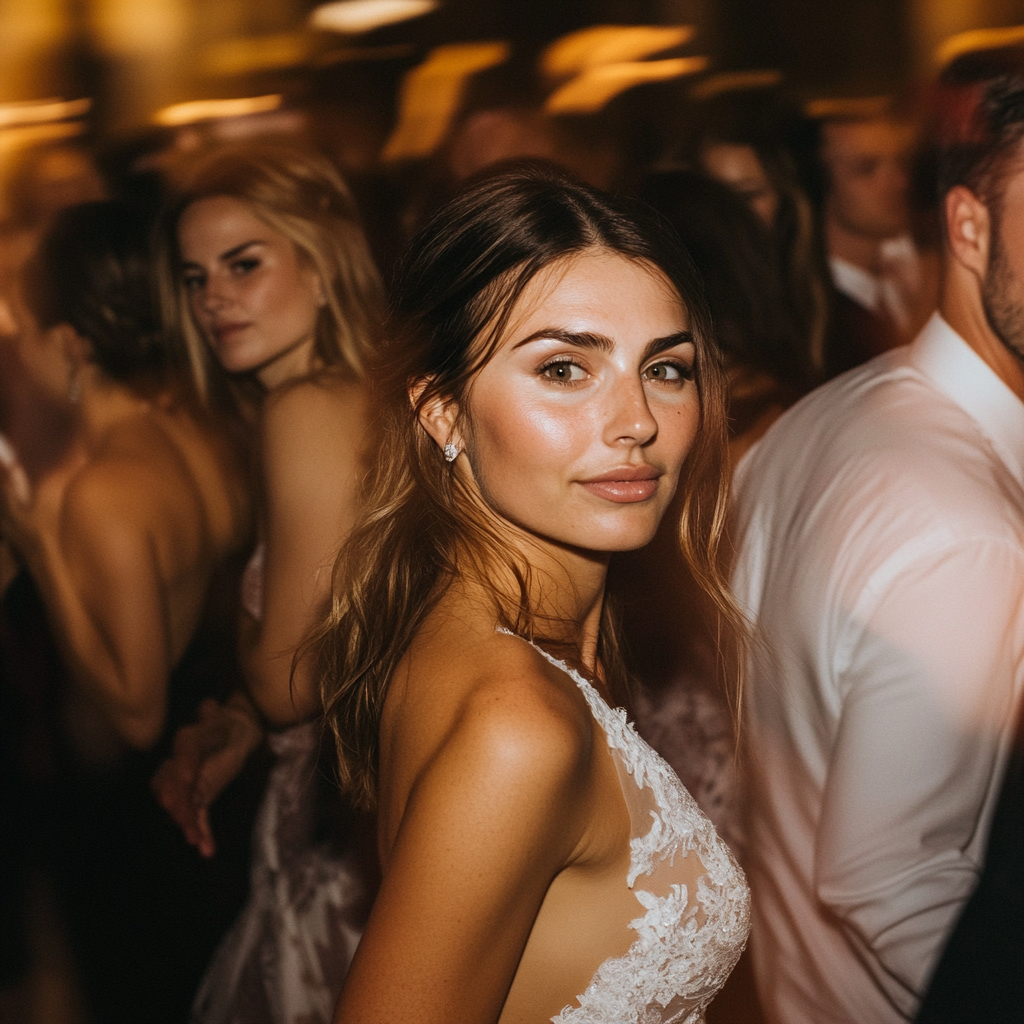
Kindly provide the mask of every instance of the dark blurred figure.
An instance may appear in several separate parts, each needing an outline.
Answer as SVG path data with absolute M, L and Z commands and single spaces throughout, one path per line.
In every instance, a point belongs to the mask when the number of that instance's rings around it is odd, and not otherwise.
M 865 117 L 852 115 L 826 118 L 814 125 L 811 134 L 815 154 L 821 225 L 831 278 L 830 321 L 826 344 L 826 376 L 832 377 L 882 352 L 912 340 L 937 303 L 938 271 L 935 252 L 922 252 L 911 232 L 910 163 L 915 131 L 910 124 L 887 115 Z
M 106 198 L 107 190 L 105 182 L 92 157 L 83 147 L 67 142 L 28 147 L 15 158 L 5 177 L 4 190 L 5 220 L 20 229 L 41 230 L 63 209 L 70 206 Z
M 818 378 L 823 371 L 828 309 L 828 275 L 810 201 L 803 190 L 794 161 L 783 144 L 789 115 L 771 94 L 723 94 L 699 105 L 697 126 L 687 147 L 686 162 L 733 189 L 759 218 L 771 235 L 790 319 L 799 336 L 804 366 Z
M 638 195 L 674 227 L 702 276 L 715 327 L 716 339 L 725 356 L 730 380 L 730 414 L 731 454 L 734 464 L 779 414 L 807 390 L 814 376 L 808 357 L 803 318 L 791 308 L 777 249 L 769 229 L 732 188 L 696 171 L 667 171 L 650 175 L 639 184 Z
M 733 755 L 735 747 L 728 709 L 723 696 L 719 638 L 710 632 L 698 588 L 684 566 L 672 525 L 674 518 L 670 515 L 650 546 L 615 558 L 610 584 L 619 601 L 631 672 L 643 684 L 635 699 L 638 724 L 647 739 L 666 757 L 727 840 L 736 848 L 743 844 Z M 703 278 L 716 336 L 724 355 L 730 384 L 730 454 L 734 462 L 808 386 L 809 372 L 799 331 L 789 309 L 772 239 L 764 224 L 731 189 L 696 171 L 669 171 L 651 174 L 638 185 L 637 194 L 677 231 Z
M 964 1024 L 971 1021 L 982 1021 L 986 1024 L 1019 1024 L 1024 1012 L 1024 904 L 1024 706 L 1018 713 L 1011 758 L 994 814 L 985 861 L 977 889 L 968 902 L 938 964 L 917 1017 L 916 1024 Z
M 15 341 L 22 366 L 54 403 L 62 403 L 75 422 L 72 442 L 58 463 L 33 480 L 13 450 L 6 452 L 0 482 L 0 530 L 28 570 L 6 592 L 4 666 L 16 672 L 15 696 L 57 705 L 49 721 L 55 766 L 48 798 L 31 807 L 30 826 L 55 877 L 91 1011 L 98 1021 L 181 1021 L 215 942 L 244 899 L 247 828 L 235 826 L 234 855 L 212 870 L 184 842 L 151 795 L 148 781 L 176 726 L 188 719 L 203 696 L 223 694 L 236 678 L 232 621 L 218 601 L 222 569 L 241 548 L 249 530 L 249 491 L 236 454 L 212 424 L 192 410 L 166 374 L 161 330 L 151 298 L 146 224 L 120 204 L 107 202 L 71 207 L 54 217 L 10 296 Z M 25 643 L 22 628 L 44 613 L 52 637 L 38 636 L 34 647 Z M 35 691 L 46 680 L 66 684 L 54 695 Z

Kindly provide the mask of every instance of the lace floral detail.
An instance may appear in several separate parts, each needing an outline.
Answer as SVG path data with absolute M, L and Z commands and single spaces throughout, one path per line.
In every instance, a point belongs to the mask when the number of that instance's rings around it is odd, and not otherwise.
M 561 1024 L 702 1024 L 706 1007 L 727 979 L 744 947 L 749 927 L 749 894 L 742 870 L 669 765 L 636 732 L 623 709 L 611 709 L 593 686 L 566 664 L 535 648 L 552 664 L 566 672 L 581 690 L 617 761 L 649 802 L 650 828 L 639 835 L 635 823 L 627 882 L 645 913 L 628 924 L 637 936 L 626 954 L 603 962 L 576 1006 L 566 1006 L 552 1021 Z M 670 870 L 692 853 L 703 867 L 692 887 L 677 881 L 655 887 L 653 879 L 678 878 L 682 871 Z M 659 897 L 650 888 L 663 888 L 668 894 Z M 627 805 L 636 804 L 624 790 Z

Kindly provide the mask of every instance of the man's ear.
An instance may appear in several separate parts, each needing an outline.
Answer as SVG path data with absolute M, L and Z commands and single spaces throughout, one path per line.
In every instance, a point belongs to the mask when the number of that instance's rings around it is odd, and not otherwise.
M 944 197 L 944 209 L 947 241 L 952 257 L 967 270 L 980 279 L 984 279 L 988 269 L 991 234 L 991 223 L 988 207 L 968 188 L 959 185 L 953 187 Z
M 461 434 L 457 427 L 459 411 L 458 402 L 438 395 L 429 398 L 419 411 L 419 421 L 428 434 L 442 450 L 449 444 L 455 444 L 460 450 L 463 446 Z M 415 409 L 429 381 L 425 379 L 414 383 L 409 389 L 409 399 Z

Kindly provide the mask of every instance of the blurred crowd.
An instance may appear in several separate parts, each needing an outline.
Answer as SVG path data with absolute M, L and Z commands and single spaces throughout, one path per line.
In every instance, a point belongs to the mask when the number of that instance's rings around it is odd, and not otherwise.
M 383 161 L 374 124 L 337 123 L 304 109 L 162 130 L 126 146 L 65 139 L 24 147 L 5 161 L 0 186 L 0 461 L 7 481 L 0 526 L 0 984 L 14 1007 L 33 968 L 28 924 L 33 878 L 47 878 L 83 992 L 85 1021 L 176 1021 L 201 1020 L 291 1020 L 291 993 L 266 981 L 268 963 L 301 965 L 303 1000 L 316 991 L 326 1021 L 376 887 L 371 824 L 334 795 L 331 761 L 316 716 L 320 692 L 302 642 L 328 600 L 332 559 L 355 515 L 360 481 L 378 438 L 362 386 L 372 352 L 387 328 L 388 287 L 396 260 L 416 228 L 467 180 L 515 160 L 551 161 L 592 186 L 637 197 L 676 232 L 700 273 L 729 380 L 730 459 L 735 466 L 786 410 L 821 384 L 915 338 L 938 304 L 942 231 L 928 122 L 930 94 L 802 110 L 777 83 L 725 83 L 691 98 L 662 152 L 648 152 L 543 108 L 523 68 L 496 66 L 473 78 L 439 145 L 426 157 Z M 620 609 L 638 729 L 668 761 L 742 861 L 748 841 L 734 718 L 722 679 L 735 673 L 679 555 L 669 518 L 651 546 L 614 559 L 610 587 Z M 758 1019 L 751 1002 L 731 1011 L 727 995 L 716 1019 Z M 280 339 L 302 336 L 312 344 L 291 350 Z

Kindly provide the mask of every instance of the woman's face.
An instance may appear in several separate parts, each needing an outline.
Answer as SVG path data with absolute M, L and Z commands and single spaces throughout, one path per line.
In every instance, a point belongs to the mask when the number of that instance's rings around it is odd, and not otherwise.
M 497 351 L 474 378 L 467 399 L 467 414 L 455 440 L 465 451 L 455 470 L 469 473 L 486 503 L 503 518 L 534 535 L 577 549 L 605 552 L 635 549 L 650 541 L 675 491 L 679 474 L 699 426 L 700 403 L 693 375 L 695 353 L 687 313 L 675 289 L 659 270 L 604 250 L 595 250 L 548 266 L 529 282 L 516 305 Z
M 183 262 L 182 273 L 195 320 L 222 367 L 230 373 L 255 373 L 267 389 L 309 372 L 313 364 L 317 315 L 324 302 L 322 285 L 316 272 L 302 261 L 292 241 L 260 219 L 246 202 L 230 197 L 218 196 L 197 200 L 187 207 L 179 222 L 179 243 Z
M 756 151 L 750 145 L 714 143 L 703 147 L 700 156 L 704 171 L 735 191 L 769 229 L 774 226 L 779 204 L 779 196 L 769 179 Z

